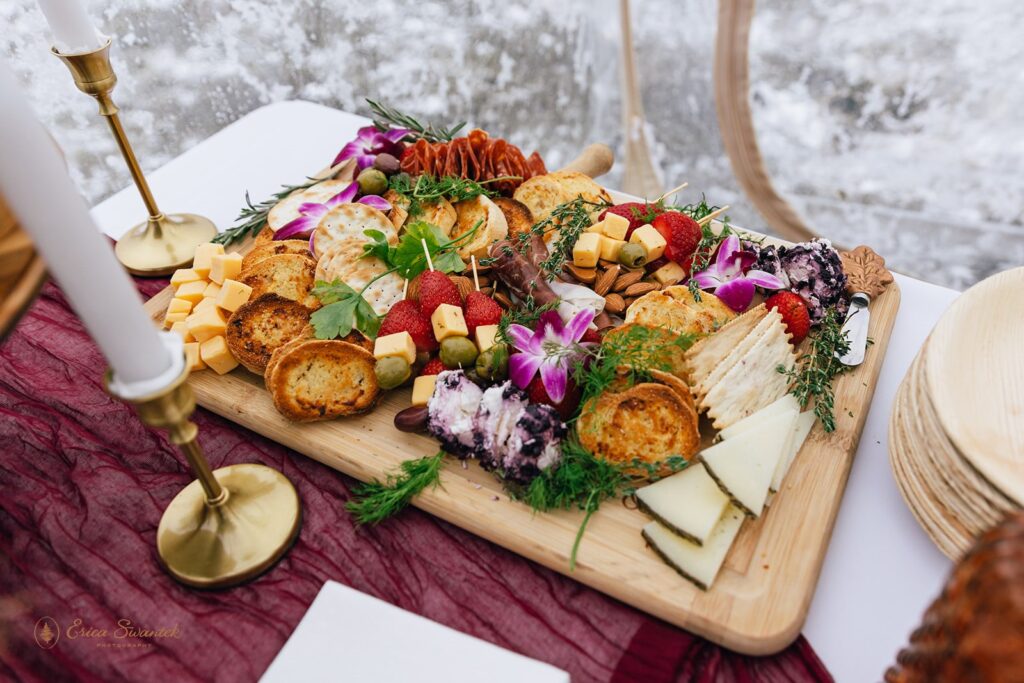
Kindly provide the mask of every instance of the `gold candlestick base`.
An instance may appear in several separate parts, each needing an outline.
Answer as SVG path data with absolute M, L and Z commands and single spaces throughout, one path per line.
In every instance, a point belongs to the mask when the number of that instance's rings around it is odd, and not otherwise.
M 55 47 L 50 50 L 69 68 L 78 89 L 97 100 L 100 114 L 105 117 L 118 145 L 149 214 L 148 219 L 128 231 L 117 243 L 116 254 L 120 262 L 133 274 L 147 276 L 170 275 L 175 269 L 187 266 L 192 260 L 196 246 L 211 240 L 218 232 L 212 221 L 197 215 L 184 213 L 165 215 L 159 209 L 137 160 L 118 116 L 119 110 L 110 96 L 117 81 L 109 56 L 111 40 L 107 39 L 103 46 L 92 51 L 66 54 L 59 52 Z
M 183 213 L 150 218 L 132 228 L 116 242 L 115 252 L 118 259 L 132 275 L 153 276 L 170 275 L 175 269 L 187 267 L 192 261 L 196 246 L 209 241 L 218 233 L 216 226 L 209 219 L 193 214 Z
M 170 384 L 161 390 L 137 397 L 116 383 L 108 371 L 107 388 L 111 394 L 134 405 L 141 420 L 148 425 L 168 430 L 171 440 L 184 452 L 197 478 L 182 490 L 170 503 L 162 516 L 157 532 L 157 549 L 161 563 L 172 577 L 183 584 L 199 588 L 224 588 L 252 580 L 272 567 L 288 550 L 297 538 L 301 523 L 301 508 L 298 494 L 289 480 L 276 470 L 259 464 L 240 464 L 212 470 L 197 442 L 198 428 L 188 419 L 195 408 L 194 396 L 186 381 L 189 373 L 186 367 Z

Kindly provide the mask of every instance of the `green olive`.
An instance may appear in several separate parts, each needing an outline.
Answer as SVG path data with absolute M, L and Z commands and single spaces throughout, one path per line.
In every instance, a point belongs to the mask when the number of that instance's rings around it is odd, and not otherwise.
M 382 195 L 387 191 L 388 185 L 388 181 L 386 175 L 380 170 L 373 168 L 366 168 L 359 173 L 357 180 L 361 194 L 366 195 Z
M 375 373 L 379 384 L 382 389 L 392 389 L 399 386 L 409 378 L 411 374 L 411 368 L 409 363 L 403 358 L 395 356 L 390 356 L 378 360 L 375 365 Z
M 469 368 L 473 366 L 478 356 L 478 350 L 474 343 L 466 337 L 450 337 L 441 342 L 439 356 L 443 364 L 449 368 Z
M 503 380 L 507 375 L 509 353 L 507 344 L 496 344 L 480 354 L 476 362 L 476 369 L 478 374 L 486 380 L 497 381 Z
M 646 261 L 646 253 L 644 249 L 640 244 L 628 243 L 621 246 L 618 257 L 619 262 L 626 267 L 633 268 L 639 267 L 644 265 Z

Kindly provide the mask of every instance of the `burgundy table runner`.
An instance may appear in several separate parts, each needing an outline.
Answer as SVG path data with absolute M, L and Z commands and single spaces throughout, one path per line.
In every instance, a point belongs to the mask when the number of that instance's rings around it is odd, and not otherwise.
M 182 588 L 161 571 L 155 554 L 155 531 L 165 506 L 191 479 L 184 457 L 159 433 L 142 426 L 129 406 L 107 396 L 100 380 L 106 363 L 56 286 L 47 283 L 34 306 L 0 348 L 0 678 L 30 681 L 253 681 L 259 678 L 288 638 L 325 581 L 329 578 L 461 631 L 569 671 L 573 681 L 828 681 L 831 677 L 803 637 L 776 657 L 749 657 L 727 651 L 413 508 L 375 528 L 356 528 L 344 507 L 354 480 L 199 408 L 195 415 L 202 445 L 213 467 L 253 461 L 279 469 L 296 485 L 302 500 L 304 518 L 300 538 L 281 564 L 254 582 L 231 590 L 205 592 Z M 166 281 L 138 280 L 139 291 L 148 298 L 166 286 Z M 54 620 L 61 636 L 51 648 L 40 647 L 54 631 L 44 617 Z M 151 631 L 140 637 L 125 637 L 127 627 Z

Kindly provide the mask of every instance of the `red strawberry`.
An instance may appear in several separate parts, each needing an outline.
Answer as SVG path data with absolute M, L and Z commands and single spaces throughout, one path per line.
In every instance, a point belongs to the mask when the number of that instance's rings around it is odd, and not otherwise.
M 668 211 L 658 215 L 653 219 L 651 224 L 665 239 L 667 243 L 664 254 L 666 258 L 679 264 L 689 266 L 692 256 L 695 252 L 702 236 L 702 231 L 698 223 L 687 215 L 674 211 Z
M 539 372 L 531 381 L 526 390 L 527 396 L 531 403 L 547 405 L 553 407 L 564 421 L 570 420 L 578 407 L 581 397 L 580 391 L 570 377 L 567 381 L 566 393 L 561 403 L 554 403 L 543 385 Z
M 766 307 L 778 309 L 788 332 L 792 335 L 791 343 L 795 346 L 805 339 L 810 329 L 810 320 L 807 306 L 802 297 L 795 293 L 788 291 L 781 291 L 768 298 L 765 302 Z
M 419 292 L 418 296 L 420 309 L 423 316 L 429 320 L 438 306 L 442 304 L 449 304 L 459 307 L 463 304 L 457 287 L 447 276 L 439 271 L 430 270 L 424 272 L 420 275 Z
M 449 369 L 441 362 L 440 358 L 435 357 L 428 361 L 420 371 L 419 376 L 436 375 Z
M 496 302 L 485 294 L 478 291 L 471 291 L 466 298 L 464 315 L 469 334 L 472 337 L 477 327 L 481 325 L 497 325 L 502 317 L 502 310 Z
M 634 230 L 643 225 L 650 223 L 653 217 L 665 211 L 656 205 L 637 202 L 630 202 L 609 207 L 599 215 L 599 220 L 603 220 L 609 212 L 623 217 L 630 221 L 626 234 L 626 240 L 628 240 Z
M 601 343 L 602 337 L 600 333 L 596 330 L 588 328 L 584 333 L 579 342 L 586 343 Z
M 425 352 L 435 351 L 438 347 L 430 321 L 422 314 L 419 305 L 414 301 L 406 299 L 398 302 L 391 307 L 381 324 L 378 334 L 380 336 L 406 331 L 411 335 L 418 351 Z

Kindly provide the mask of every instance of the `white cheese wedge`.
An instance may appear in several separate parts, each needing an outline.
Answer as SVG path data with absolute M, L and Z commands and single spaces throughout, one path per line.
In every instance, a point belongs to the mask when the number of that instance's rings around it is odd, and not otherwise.
M 657 554 L 685 578 L 691 581 L 703 590 L 707 590 L 712 586 L 741 527 L 745 515 L 735 506 L 729 505 L 711 534 L 707 542 L 701 547 L 681 537 L 656 521 L 648 524 L 643 528 L 642 534 L 647 542 Z
M 719 436 L 724 440 L 735 436 L 776 416 L 789 412 L 795 415 L 800 412 L 800 404 L 793 394 L 785 394 L 774 402 L 734 424 L 720 431 Z
M 816 417 L 812 409 L 798 415 L 793 428 L 787 450 L 784 456 L 777 465 L 770 488 L 774 492 L 779 490 L 783 480 L 796 456 L 799 452 L 814 424 Z
M 761 514 L 778 461 L 783 458 L 797 415 L 789 413 L 784 413 L 736 436 L 712 446 L 698 454 L 709 474 L 734 503 L 748 514 L 757 517 Z
M 687 539 L 699 545 L 704 545 L 727 507 L 729 499 L 707 473 L 703 465 L 697 463 L 676 474 L 638 490 L 636 496 L 640 508 L 660 523 Z

